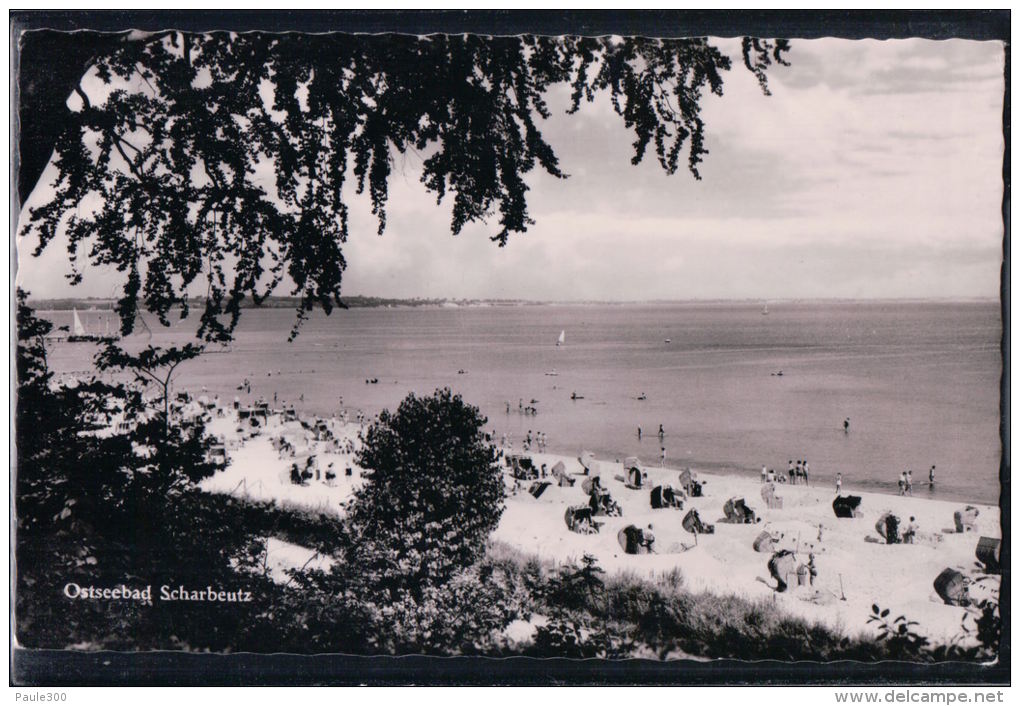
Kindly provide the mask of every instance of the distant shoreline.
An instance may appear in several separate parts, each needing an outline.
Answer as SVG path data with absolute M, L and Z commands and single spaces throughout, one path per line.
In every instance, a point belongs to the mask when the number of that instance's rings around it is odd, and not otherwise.
M 360 308 L 466 308 L 576 306 L 664 306 L 675 305 L 698 306 L 734 306 L 739 305 L 760 306 L 764 300 L 774 307 L 786 305 L 860 304 L 867 305 L 898 304 L 1000 304 L 999 299 L 978 297 L 970 298 L 835 298 L 680 299 L 627 300 L 619 301 L 595 300 L 553 300 L 438 298 L 390 298 L 357 295 L 342 298 L 345 307 L 353 309 Z M 49 299 L 30 299 L 28 304 L 39 311 L 69 311 L 73 309 L 112 312 L 117 300 L 113 298 L 53 298 Z M 248 298 L 241 305 L 241 309 L 296 309 L 300 303 L 299 297 L 268 297 L 258 305 Z M 204 300 L 196 298 L 187 301 L 190 308 L 198 310 L 204 305 Z

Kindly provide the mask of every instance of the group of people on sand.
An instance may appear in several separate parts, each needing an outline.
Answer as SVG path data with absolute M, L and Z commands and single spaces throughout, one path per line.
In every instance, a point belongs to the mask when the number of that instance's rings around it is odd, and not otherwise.
M 547 444 L 547 433 L 540 431 L 533 432 L 530 428 L 522 441 L 522 448 L 525 453 L 534 450 L 540 452 L 545 452 Z M 512 453 L 514 444 L 512 433 L 508 432 L 503 432 L 500 438 L 500 449 L 505 449 Z M 495 438 L 495 430 L 490 434 L 490 438 Z
M 909 520 L 905 527 L 900 532 L 899 527 L 900 519 L 891 513 L 887 513 L 884 517 L 885 524 L 884 531 L 887 544 L 914 544 L 918 529 L 918 525 L 914 516 L 910 516 Z
M 523 448 L 525 452 L 530 451 L 533 446 L 540 452 L 544 452 L 546 445 L 546 433 L 539 431 L 534 433 L 529 429 L 525 437 L 523 444 Z
M 788 467 L 787 472 L 790 484 L 797 484 L 802 483 L 809 486 L 809 464 L 807 460 L 797 460 L 795 465 L 793 460 L 788 460 Z
M 764 484 L 777 482 L 782 483 L 796 484 L 801 483 L 809 485 L 809 463 L 805 460 L 798 460 L 795 465 L 793 460 L 789 460 L 787 472 L 788 479 L 781 474 L 777 474 L 774 469 L 770 469 L 763 465 L 761 472 L 761 483 Z

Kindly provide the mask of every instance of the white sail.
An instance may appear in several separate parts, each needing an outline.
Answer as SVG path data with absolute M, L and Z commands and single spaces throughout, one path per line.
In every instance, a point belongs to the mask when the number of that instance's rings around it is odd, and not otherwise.
M 762 315 L 767 315 L 769 314 L 767 301 L 766 301 L 763 306 Z
M 76 336 L 81 336 L 86 335 L 86 331 L 77 313 L 76 309 L 73 309 L 73 334 Z
M 557 342 L 557 346 L 562 345 L 565 343 L 565 330 L 561 330 L 561 332 L 558 338 Z

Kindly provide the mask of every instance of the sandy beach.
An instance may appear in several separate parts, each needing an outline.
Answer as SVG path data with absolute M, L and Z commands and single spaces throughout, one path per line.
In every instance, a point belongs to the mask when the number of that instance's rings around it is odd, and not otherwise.
M 960 535 L 954 531 L 953 514 L 963 503 L 858 492 L 844 485 L 843 493 L 861 496 L 861 518 L 839 519 L 833 513 L 834 488 L 778 485 L 777 495 L 783 498 L 783 509 L 767 509 L 761 498 L 760 480 L 716 475 L 695 470 L 706 495 L 686 500 L 683 510 L 650 508 L 649 488 L 666 482 L 678 486 L 678 469 L 647 468 L 649 487 L 632 490 L 615 477 L 623 474 L 622 464 L 600 460 L 601 480 L 624 511 L 621 517 L 597 518 L 605 523 L 597 535 L 580 535 L 568 530 L 562 517 L 567 506 L 581 504 L 586 500 L 579 482 L 572 487 L 550 486 L 537 500 L 525 491 L 510 498 L 494 537 L 545 558 L 562 562 L 579 559 L 586 553 L 596 556 L 608 572 L 630 572 L 651 578 L 679 567 L 687 589 L 773 600 L 790 613 L 852 632 L 867 629 L 872 603 L 921 622 L 926 635 L 937 641 L 957 637 L 965 609 L 944 604 L 932 588 L 935 577 L 948 566 L 969 574 L 976 561 L 974 552 L 979 536 L 1001 537 L 998 507 L 980 506 L 976 529 Z M 783 535 L 776 548 L 795 551 L 798 564 L 807 562 L 809 553 L 814 553 L 818 576 L 813 586 L 792 586 L 786 593 L 776 593 L 766 565 L 771 555 L 755 552 L 752 544 L 762 530 Z M 886 545 L 874 528 L 879 516 L 890 510 L 905 522 L 913 515 L 919 528 L 919 543 Z M 644 527 L 653 523 L 656 554 L 626 555 L 617 540 L 617 532 L 628 524 Z M 731 497 L 742 497 L 762 520 L 756 524 L 726 524 L 722 505 Z M 697 510 L 703 521 L 715 524 L 715 533 L 696 538 L 681 527 L 681 520 L 691 506 Z M 581 473 L 579 461 L 535 453 L 535 461 L 550 466 L 562 459 L 571 473 Z
M 683 510 L 650 508 L 650 489 L 659 484 L 678 486 L 679 469 L 646 466 L 646 487 L 634 490 L 623 483 L 623 466 L 613 459 L 597 459 L 600 480 L 622 508 L 622 517 L 598 517 L 603 524 L 598 534 L 584 535 L 570 531 L 564 520 L 565 509 L 588 502 L 582 487 L 583 468 L 577 459 L 542 453 L 530 453 L 537 467 L 563 462 L 574 485 L 560 487 L 554 482 L 537 498 L 528 492 L 528 480 L 514 493 L 514 480 L 506 471 L 508 494 L 505 510 L 492 538 L 551 562 L 566 563 L 591 553 L 606 571 L 654 579 L 677 568 L 682 573 L 684 587 L 696 593 L 703 591 L 773 601 L 788 613 L 853 633 L 875 629 L 866 623 L 873 604 L 921 622 L 921 631 L 935 642 L 957 639 L 965 609 L 943 604 L 933 589 L 934 578 L 948 566 L 969 575 L 975 572 L 975 549 L 979 536 L 1001 537 L 999 509 L 978 504 L 979 513 L 974 531 L 956 534 L 952 514 L 965 505 L 960 502 L 862 492 L 845 482 L 842 493 L 862 496 L 859 518 L 837 519 L 832 508 L 834 487 L 779 484 L 776 489 L 784 507 L 769 510 L 762 499 L 760 479 L 718 475 L 692 468 L 704 486 L 704 496 L 686 499 Z M 210 422 L 210 432 L 225 439 L 230 465 L 201 484 L 204 489 L 340 515 L 365 473 L 353 463 L 361 425 L 336 419 L 325 420 L 332 438 L 328 444 L 314 439 L 304 424 L 272 414 L 257 435 L 241 441 L 235 412 L 227 410 Z M 780 538 L 776 548 L 794 551 L 799 566 L 813 553 L 818 574 L 813 586 L 792 584 L 785 593 L 777 593 L 767 567 L 771 553 L 757 553 L 751 545 L 763 529 Z M 890 510 L 904 522 L 914 516 L 918 529 L 917 543 L 887 545 L 875 531 L 876 520 Z M 617 540 L 618 530 L 632 524 L 643 529 L 652 523 L 656 540 L 653 554 L 625 554 Z M 286 569 L 322 559 L 300 547 L 278 543 L 273 545 L 273 566 Z M 754 524 L 726 524 L 722 505 L 731 497 L 743 497 L 761 520 Z M 321 475 L 301 485 L 290 482 L 291 465 L 314 454 Z M 681 520 L 690 508 L 696 508 L 703 521 L 715 525 L 715 533 L 696 537 L 682 528 Z M 283 436 L 296 445 L 294 456 L 278 450 L 270 440 Z M 971 595 L 978 598 L 982 587 L 974 587 Z M 336 475 L 325 481 L 327 467 Z

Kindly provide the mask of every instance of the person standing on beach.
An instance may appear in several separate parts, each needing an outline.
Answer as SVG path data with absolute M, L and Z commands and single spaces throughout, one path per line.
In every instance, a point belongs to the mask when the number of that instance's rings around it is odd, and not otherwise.
M 905 488 L 905 492 L 912 496 L 912 473 L 909 469 L 906 473 Z
M 803 480 L 805 485 L 809 485 L 809 465 L 807 460 L 804 460 L 802 470 L 802 474 Z
M 932 490 L 934 489 L 935 479 L 935 465 L 932 465 L 929 471 L 929 489 Z
M 661 443 L 664 437 L 664 430 L 662 424 L 660 424 L 658 430 L 658 437 Z
M 907 525 L 902 535 L 903 543 L 908 544 L 913 544 L 917 529 L 915 522 L 915 517 L 911 516 Z
M 764 464 L 761 470 L 761 483 L 763 484 L 767 483 L 768 479 L 768 473 L 767 469 Z
M 850 422 L 849 418 L 847 416 L 844 421 L 843 423 L 844 433 L 848 434 Z
M 666 456 L 666 451 L 665 446 L 661 447 L 660 466 L 663 467 L 665 466 Z
M 641 441 L 642 435 L 642 430 L 640 426 L 637 427 L 637 432 L 638 440 Z
M 653 526 L 650 522 L 647 527 L 647 529 L 642 531 L 641 539 L 640 543 L 648 553 L 654 553 L 653 545 L 655 541 L 655 537 L 653 533 Z
M 836 480 L 836 494 L 840 496 L 841 492 L 842 482 L 841 473 L 837 473 Z
M 899 495 L 904 495 L 906 490 L 907 476 L 906 471 L 901 473 L 900 478 L 898 482 L 899 490 Z

